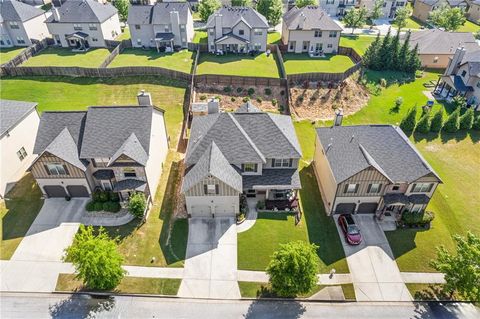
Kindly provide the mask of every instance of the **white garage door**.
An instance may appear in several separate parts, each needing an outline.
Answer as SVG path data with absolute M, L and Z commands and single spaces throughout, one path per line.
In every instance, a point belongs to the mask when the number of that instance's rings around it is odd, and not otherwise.
M 191 211 L 191 216 L 194 217 L 212 217 L 211 210 L 210 206 L 206 205 L 193 205 Z
M 226 204 L 222 205 L 219 205 L 215 206 L 215 217 L 234 217 L 236 216 L 236 212 L 234 210 L 234 205 L 231 205 Z

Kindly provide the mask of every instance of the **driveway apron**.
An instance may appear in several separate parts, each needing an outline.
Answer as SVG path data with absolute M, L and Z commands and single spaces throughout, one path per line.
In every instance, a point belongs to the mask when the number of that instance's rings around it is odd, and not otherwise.
M 235 220 L 232 218 L 191 218 L 189 221 L 189 231 L 187 248 L 183 279 L 178 294 L 179 297 L 238 299 L 241 297 L 237 281 L 237 234 Z

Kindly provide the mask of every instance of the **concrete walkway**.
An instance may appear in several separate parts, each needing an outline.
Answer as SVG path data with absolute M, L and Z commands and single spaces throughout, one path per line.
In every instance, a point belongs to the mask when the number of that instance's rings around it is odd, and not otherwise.
M 253 227 L 257 219 L 258 215 L 258 213 L 256 207 L 257 202 L 256 199 L 252 198 L 247 198 L 248 210 L 249 208 L 246 218 L 241 224 L 237 225 L 237 233 L 245 232 L 246 231 Z
M 86 225 L 112 227 L 124 225 L 131 221 L 136 217 L 131 214 L 125 209 L 120 210 L 122 211 L 116 213 L 106 212 L 84 212 L 81 217 L 80 223 Z
M 444 274 L 442 273 L 430 273 L 406 272 L 402 272 L 401 275 L 405 283 L 415 283 L 436 284 L 444 284 L 445 282 Z

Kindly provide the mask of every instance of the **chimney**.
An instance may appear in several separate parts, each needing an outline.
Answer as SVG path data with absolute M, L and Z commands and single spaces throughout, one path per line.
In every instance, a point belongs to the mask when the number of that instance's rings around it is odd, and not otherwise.
M 466 49 L 463 47 L 458 47 L 455 52 L 455 53 L 449 63 L 446 70 L 444 75 L 451 75 L 455 72 L 458 65 L 462 60 L 466 52 Z
M 208 114 L 214 114 L 219 112 L 219 100 L 214 98 L 211 98 L 207 103 Z
M 60 17 L 58 9 L 56 7 L 52 6 L 52 10 L 51 10 L 53 15 L 54 21 L 58 22 L 60 21 Z
M 146 90 L 142 90 L 137 96 L 137 98 L 139 106 L 151 106 L 153 105 L 152 101 L 151 94 L 147 92 L 144 91 Z
M 299 23 L 299 29 L 303 29 L 304 27 L 305 22 L 306 18 L 305 14 L 303 12 L 300 14 Z
M 336 109 L 335 111 L 334 126 L 341 126 L 343 117 L 343 110 L 340 108 Z
M 222 16 L 221 14 L 216 14 L 214 18 L 215 18 L 215 38 L 217 39 L 223 36 Z
M 171 31 L 174 35 L 175 36 L 174 40 L 174 44 L 180 44 L 181 42 L 180 34 L 180 29 L 179 12 L 175 10 L 171 10 L 170 13 Z

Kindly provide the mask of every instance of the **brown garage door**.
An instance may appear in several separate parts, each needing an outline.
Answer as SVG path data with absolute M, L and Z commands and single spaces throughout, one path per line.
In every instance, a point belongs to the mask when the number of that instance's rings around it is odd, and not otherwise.
M 86 187 L 82 185 L 70 185 L 66 187 L 71 197 L 89 197 L 89 195 L 88 191 Z
M 378 204 L 379 203 L 361 203 L 359 206 L 357 214 L 374 214 L 377 208 Z
M 48 186 L 44 186 L 43 188 L 45 192 L 49 198 L 54 197 L 66 197 L 67 195 L 66 191 L 65 190 L 62 186 L 55 185 L 52 185 Z
M 336 207 L 335 213 L 338 214 L 353 214 L 355 210 L 356 206 L 356 204 L 354 203 L 340 203 L 342 204 L 338 204 Z

